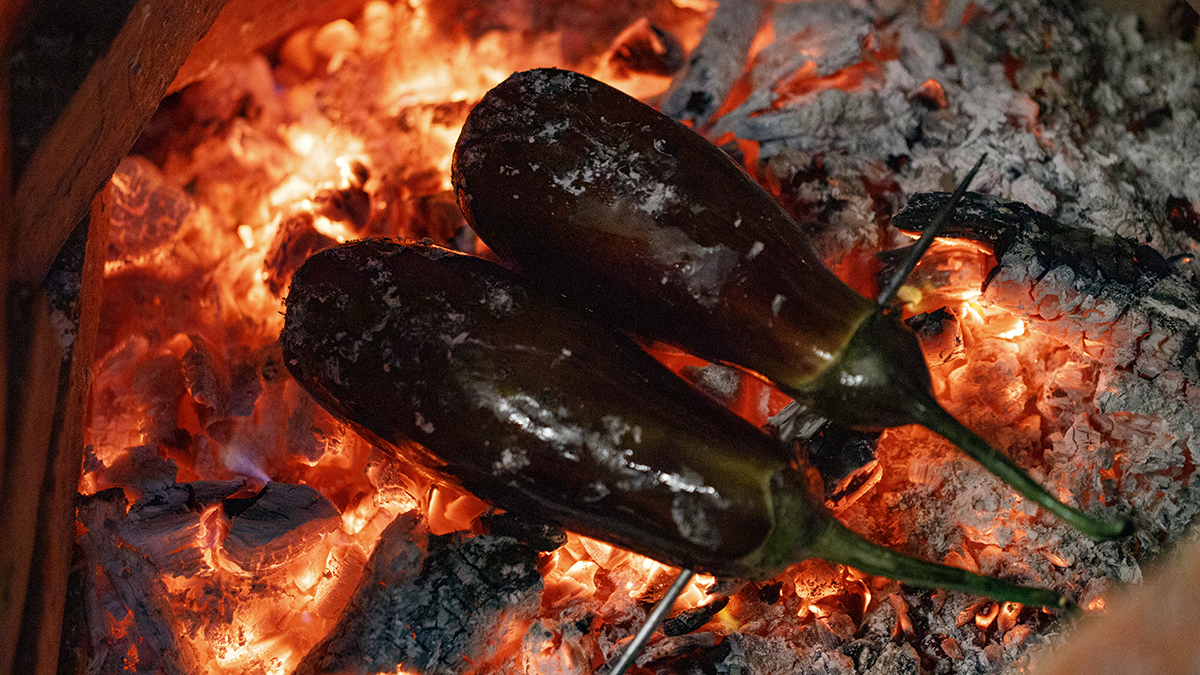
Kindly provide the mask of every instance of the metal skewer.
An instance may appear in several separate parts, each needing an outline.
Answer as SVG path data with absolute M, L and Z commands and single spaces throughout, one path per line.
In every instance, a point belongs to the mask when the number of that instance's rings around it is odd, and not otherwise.
M 879 294 L 876 303 L 879 307 L 885 307 L 893 298 L 937 235 L 947 222 L 986 158 L 986 152 L 980 158 L 964 179 L 958 185 L 948 201 L 943 204 L 921 236 L 910 250 L 909 254 Z
M 666 618 L 675 601 L 681 594 L 695 574 L 693 570 L 683 569 L 679 573 L 672 585 L 664 596 L 655 606 L 641 628 L 609 671 L 607 675 L 623 675 L 634 662 L 646 645 L 654 632 Z

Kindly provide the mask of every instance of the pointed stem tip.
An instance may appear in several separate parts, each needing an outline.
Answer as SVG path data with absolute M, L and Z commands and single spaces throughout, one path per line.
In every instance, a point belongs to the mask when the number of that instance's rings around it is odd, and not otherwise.
M 824 526 L 814 545 L 814 555 L 829 561 L 847 565 L 866 573 L 887 578 L 920 588 L 937 588 L 977 594 L 998 600 L 1059 609 L 1069 609 L 1073 604 L 1071 600 L 1047 588 L 1020 586 L 1001 579 L 975 574 L 959 568 L 912 558 L 866 540 L 830 517 Z
M 1111 520 L 1098 518 L 1061 502 L 1044 487 L 1036 482 L 1018 465 L 959 422 L 932 399 L 913 400 L 909 411 L 917 422 L 946 438 L 1023 496 L 1038 504 L 1089 537 L 1104 540 L 1121 538 L 1132 534 L 1134 527 L 1132 520 L 1124 516 Z

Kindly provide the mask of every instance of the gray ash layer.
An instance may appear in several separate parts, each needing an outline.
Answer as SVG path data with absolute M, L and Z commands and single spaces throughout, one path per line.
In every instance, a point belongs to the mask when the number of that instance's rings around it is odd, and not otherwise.
M 852 187 L 874 173 L 870 165 L 886 160 L 903 166 L 896 175 L 901 202 L 916 193 L 945 189 L 985 152 L 989 158 L 974 186 L 977 190 L 1024 202 L 1064 223 L 1149 242 L 1169 257 L 1189 250 L 1195 234 L 1179 231 L 1168 219 L 1168 198 L 1184 199 L 1195 211 L 1200 204 L 1200 176 L 1194 160 L 1200 150 L 1200 68 L 1193 45 L 1170 38 L 1149 39 L 1138 32 L 1136 18 L 1080 8 L 1069 2 L 991 2 L 973 3 L 983 10 L 958 29 L 958 18 L 967 3 L 949 2 L 943 28 L 925 28 L 917 6 L 869 8 L 866 12 L 874 26 L 858 55 L 842 73 L 865 66 L 861 85 L 850 84 L 850 91 L 819 86 L 801 95 L 786 94 L 771 59 L 757 58 L 750 74 L 756 86 L 743 103 L 708 130 L 712 139 L 727 131 L 762 144 L 762 158 L 773 158 L 778 168 L 810 165 L 817 157 L 832 180 L 820 198 L 838 201 L 836 218 L 872 217 L 869 209 L 852 210 L 862 198 Z M 777 41 L 763 53 L 809 30 L 819 34 L 828 21 L 819 5 L 798 15 L 802 20 L 776 21 Z M 940 109 L 925 99 L 921 87 L 931 77 L 941 85 L 948 106 Z M 874 60 L 864 45 L 892 44 L 900 50 L 896 60 Z M 843 244 L 864 243 L 874 230 L 859 226 Z M 789 24 L 792 36 L 780 31 Z
M 509 629 L 533 619 L 541 601 L 542 579 L 537 569 L 537 550 L 508 537 L 482 535 L 475 537 L 430 537 L 418 515 L 410 513 L 400 515 L 385 531 L 368 562 L 365 573 L 348 606 L 329 636 L 312 650 L 297 669 L 297 675 L 314 675 L 318 673 L 375 673 L 400 669 L 432 675 L 454 675 L 471 671 L 492 661 L 507 643 Z

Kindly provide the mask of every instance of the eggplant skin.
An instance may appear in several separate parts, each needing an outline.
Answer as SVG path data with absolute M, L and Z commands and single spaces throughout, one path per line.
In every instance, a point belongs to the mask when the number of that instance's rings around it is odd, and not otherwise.
M 704 359 L 738 364 L 765 374 L 794 393 L 804 389 L 834 362 L 861 323 L 874 311 L 874 305 L 844 284 L 825 267 L 794 222 L 758 183 L 702 136 L 617 89 L 578 73 L 551 68 L 516 73 L 487 93 L 469 115 L 455 149 L 451 173 L 459 203 L 471 225 L 490 248 L 534 281 L 569 296 L 631 333 L 680 346 Z
M 762 576 L 775 570 L 756 569 L 747 560 L 771 535 L 776 511 L 772 492 L 793 469 L 788 452 L 767 435 L 687 385 L 620 332 L 529 288 L 511 272 L 495 264 L 428 245 L 366 239 L 321 252 L 308 260 L 293 278 L 281 341 L 285 362 L 297 381 L 331 412 L 380 445 L 458 483 L 499 507 L 625 547 L 661 561 L 722 576 Z

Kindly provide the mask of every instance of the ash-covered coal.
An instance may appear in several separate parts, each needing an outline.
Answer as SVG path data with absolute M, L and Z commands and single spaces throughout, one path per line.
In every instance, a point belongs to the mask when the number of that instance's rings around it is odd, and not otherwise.
M 364 675 L 397 668 L 435 675 L 458 674 L 503 663 L 519 643 L 524 629 L 540 607 L 542 580 L 537 564 L 538 550 L 509 537 L 452 535 L 440 537 L 430 536 L 420 515 L 412 512 L 398 516 L 381 536 L 357 590 L 330 635 L 310 652 L 295 672 L 299 675 L 326 673 L 360 673 Z
M 230 519 L 230 527 L 224 541 L 224 548 L 227 555 L 244 569 L 251 572 L 259 572 L 275 566 L 288 559 L 290 551 L 303 550 L 338 527 L 341 515 L 337 508 L 311 486 L 269 483 L 253 497 L 238 499 L 226 499 L 224 503 L 225 512 Z

